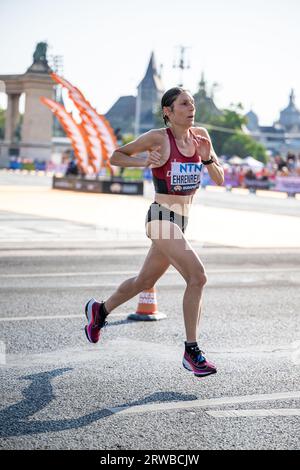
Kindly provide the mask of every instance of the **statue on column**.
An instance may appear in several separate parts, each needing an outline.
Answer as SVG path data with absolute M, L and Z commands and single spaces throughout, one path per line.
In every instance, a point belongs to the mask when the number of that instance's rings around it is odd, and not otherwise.
M 27 71 L 28 72 L 47 73 L 51 73 L 52 71 L 48 64 L 47 57 L 47 52 L 48 44 L 45 42 L 39 42 L 36 46 L 36 48 L 33 55 L 33 63 L 29 68 Z

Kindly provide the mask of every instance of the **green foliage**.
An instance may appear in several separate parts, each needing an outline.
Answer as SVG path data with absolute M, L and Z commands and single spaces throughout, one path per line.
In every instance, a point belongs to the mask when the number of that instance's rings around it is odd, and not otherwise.
M 125 145 L 133 141 L 134 139 L 134 135 L 132 134 L 124 134 L 122 137 L 122 145 Z
M 30 171 L 35 170 L 35 166 L 34 162 L 29 161 L 27 162 L 23 162 L 22 167 L 24 169 Z
M 235 105 L 231 105 L 231 109 L 224 109 L 221 116 L 210 116 L 206 121 L 208 130 L 215 150 L 218 155 L 226 155 L 228 156 L 237 155 L 242 158 L 250 155 L 263 163 L 267 163 L 267 156 L 265 147 L 261 144 L 257 143 L 251 136 L 243 133 L 242 128 L 247 122 L 247 118 L 239 113 L 243 109 L 241 103 L 239 103 Z M 209 129 L 211 125 L 213 129 Z
M 22 126 L 24 118 L 24 115 L 22 114 L 20 114 L 19 119 L 17 126 L 15 130 L 15 132 L 14 136 L 17 142 L 20 142 L 21 140 Z
M 4 138 L 5 122 L 5 110 L 1 108 L 0 109 L 0 139 L 3 140 Z
M 138 168 L 134 168 L 128 167 L 129 168 L 123 167 L 119 167 L 117 171 L 117 175 L 121 176 L 127 181 L 134 181 L 138 180 L 143 179 L 143 169 Z M 123 134 L 122 139 L 122 145 L 125 145 L 133 141 L 135 138 L 133 134 Z
M 24 114 L 20 114 L 18 123 L 14 133 L 14 138 L 18 143 L 21 139 L 21 131 L 24 118 Z M 4 109 L 0 108 L 0 140 L 2 140 L 4 139 L 5 131 L 5 113 L 6 111 Z
M 237 155 L 242 158 L 244 158 L 250 155 L 263 163 L 267 163 L 267 157 L 266 150 L 264 146 L 256 142 L 253 138 L 248 135 L 244 134 L 232 134 L 226 141 L 223 147 L 223 151 L 225 155 L 230 156 Z
M 241 130 L 242 126 L 242 125 L 247 123 L 247 118 L 238 113 L 237 109 L 225 109 L 222 114 L 219 118 L 221 126 L 226 128 L 233 129 Z
M 161 128 L 165 127 L 165 126 L 162 115 L 162 111 L 160 106 L 157 106 L 157 108 L 154 114 L 154 118 L 155 128 Z
M 211 109 L 206 102 L 202 100 L 198 104 L 196 101 L 196 95 L 194 96 L 195 100 L 196 107 L 195 120 L 196 122 L 207 123 L 211 123 L 212 120 L 217 119 L 217 116 L 211 114 Z
M 242 115 L 238 113 L 237 109 L 224 109 L 221 115 L 217 116 L 212 116 L 207 120 L 208 128 L 213 144 L 216 153 L 220 155 L 225 154 L 224 146 L 229 138 L 233 135 L 232 132 L 226 132 L 226 129 L 231 130 L 236 130 L 238 134 L 241 130 L 243 124 L 246 124 L 246 119 Z M 211 131 L 208 127 L 212 126 Z M 221 130 L 223 127 L 224 131 Z
M 134 181 L 138 180 L 143 179 L 143 169 L 137 168 L 125 168 L 123 173 L 122 174 L 123 178 L 128 181 Z

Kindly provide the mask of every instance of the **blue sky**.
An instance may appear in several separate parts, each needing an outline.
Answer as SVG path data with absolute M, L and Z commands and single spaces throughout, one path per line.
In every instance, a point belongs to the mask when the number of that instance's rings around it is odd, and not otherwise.
M 264 0 L 247 1 L 243 0 L 139 0 L 0 0 L 0 74 L 10 74 L 24 73 L 32 62 L 32 56 L 37 42 L 46 40 L 49 45 L 48 54 L 64 55 L 64 76 L 81 90 L 100 113 L 105 113 L 120 95 L 136 94 L 136 88 L 145 73 L 152 49 L 158 65 L 163 63 L 163 82 L 166 89 L 178 84 L 179 74 L 172 66 L 175 58 L 176 46 L 183 45 L 189 48 L 187 52 L 191 67 L 184 75 L 184 85 L 195 93 L 203 70 L 209 85 L 216 81 L 219 85 L 215 92 L 215 103 L 221 108 L 240 101 L 247 112 L 251 107 L 258 114 L 262 125 L 270 124 L 279 117 L 279 111 L 287 105 L 291 88 L 295 88 L 296 102 L 300 109 L 300 2 L 296 0 Z M 2 95 L 0 103 L 6 103 Z

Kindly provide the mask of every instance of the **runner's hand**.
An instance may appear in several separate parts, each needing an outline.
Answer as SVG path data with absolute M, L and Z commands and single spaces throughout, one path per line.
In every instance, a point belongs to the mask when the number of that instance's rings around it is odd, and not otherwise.
M 148 154 L 147 158 L 146 159 L 146 167 L 148 167 L 152 168 L 159 167 L 161 163 L 161 155 L 159 151 L 161 147 L 159 146 L 152 149 Z
M 205 137 L 199 136 L 195 136 L 193 140 L 195 146 L 198 153 L 201 157 L 201 159 L 205 161 L 210 159 L 211 152 L 212 146 L 210 140 Z

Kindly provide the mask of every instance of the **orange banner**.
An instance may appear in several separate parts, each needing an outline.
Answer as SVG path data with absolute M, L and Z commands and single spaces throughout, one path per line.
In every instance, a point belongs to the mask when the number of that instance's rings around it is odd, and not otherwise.
M 54 73 L 52 73 L 51 76 L 53 80 L 60 84 L 68 90 L 69 97 L 73 102 L 79 111 L 82 122 L 81 124 L 85 131 L 88 140 L 87 144 L 88 146 L 90 162 L 96 173 L 104 166 L 108 167 L 112 174 L 112 168 L 110 164 L 110 156 L 117 147 L 117 140 L 113 130 L 107 120 L 95 110 L 85 98 L 78 88 L 74 87 L 70 82 Z
M 67 112 L 61 104 L 54 101 L 45 97 L 41 97 L 40 99 L 43 104 L 50 108 L 50 109 L 57 118 L 71 141 L 75 156 L 77 159 L 78 165 L 82 173 L 86 174 L 89 173 L 89 158 L 88 151 L 86 143 L 87 139 L 84 130 L 81 126 L 76 123 L 71 114 Z

